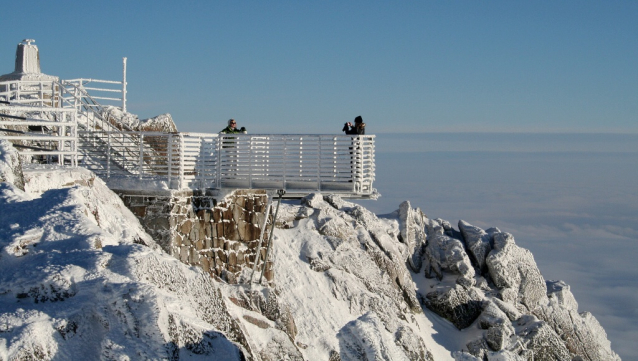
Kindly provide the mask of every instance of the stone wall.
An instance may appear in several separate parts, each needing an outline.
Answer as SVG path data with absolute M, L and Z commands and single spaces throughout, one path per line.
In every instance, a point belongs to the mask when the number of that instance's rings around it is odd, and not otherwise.
M 123 200 L 125 204 L 138 218 L 146 230 L 165 251 L 186 264 L 198 266 L 214 277 L 218 277 L 230 283 L 236 283 L 243 269 L 248 267 L 252 268 L 256 258 L 256 251 L 267 205 L 267 193 L 262 190 L 236 190 L 217 202 L 212 196 L 194 193 L 190 191 L 129 191 L 115 190 Z M 261 271 L 272 219 L 271 213 L 264 235 L 264 243 L 261 250 L 257 270 Z M 268 282 L 273 282 L 274 276 L 271 262 L 268 262 L 264 276 Z

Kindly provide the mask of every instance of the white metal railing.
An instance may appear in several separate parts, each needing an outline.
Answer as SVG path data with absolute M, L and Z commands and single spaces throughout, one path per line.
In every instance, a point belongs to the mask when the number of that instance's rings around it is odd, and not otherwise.
M 85 106 L 104 107 L 104 101 L 113 105 L 126 109 L 126 93 L 124 81 L 115 81 L 91 79 L 80 78 L 78 79 L 65 80 L 61 83 L 72 86 L 78 89 L 82 89 L 86 95 L 91 94 L 90 98 L 94 100 L 94 104 L 86 104 Z
M 285 189 L 288 196 L 296 196 L 315 191 L 326 191 L 351 196 L 376 198 L 376 191 L 372 187 L 375 176 L 374 136 L 328 135 L 221 134 L 136 132 L 128 130 L 101 105 L 98 100 L 125 101 L 125 82 L 76 79 L 67 81 L 12 81 L 0 83 L 0 101 L 9 101 L 13 110 L 17 109 L 16 104 L 33 105 L 22 110 L 30 114 L 49 111 L 56 125 L 47 124 L 45 128 L 51 130 L 46 134 L 13 134 L 13 139 L 31 143 L 25 146 L 26 153 L 35 155 L 52 154 L 55 149 L 59 162 L 76 164 L 79 151 L 79 164 L 108 179 L 127 178 L 163 180 L 170 189 L 217 189 L 242 188 Z M 88 90 L 96 91 L 121 92 L 122 98 L 101 97 L 89 94 Z M 90 82 L 122 86 L 122 89 L 114 89 L 87 87 Z M 31 119 L 28 125 L 37 126 L 42 119 Z M 13 118 L 11 124 L 18 125 Z
M 0 101 L 10 102 L 17 105 L 45 107 L 59 107 L 60 97 L 58 82 L 53 80 L 39 81 L 15 80 L 13 81 L 5 81 L 0 83 Z
M 0 139 L 10 140 L 21 153 L 49 163 L 56 163 L 77 166 L 77 158 L 78 141 L 77 132 L 77 123 L 74 109 L 53 108 L 41 107 L 35 117 L 27 117 L 15 114 L 22 114 L 26 112 L 33 112 L 34 107 L 14 106 L 5 106 L 0 104 Z
M 171 188 L 212 189 L 239 188 L 284 189 L 290 197 L 315 191 L 327 191 L 354 196 L 375 196 L 376 192 L 372 187 L 375 175 L 374 142 L 375 136 L 323 135 L 264 135 L 185 133 L 133 132 L 114 133 L 110 132 L 81 132 L 86 136 L 94 137 L 99 144 L 106 144 L 103 162 L 96 161 L 94 157 L 80 163 L 108 179 L 123 177 L 127 178 L 152 179 L 163 181 Z

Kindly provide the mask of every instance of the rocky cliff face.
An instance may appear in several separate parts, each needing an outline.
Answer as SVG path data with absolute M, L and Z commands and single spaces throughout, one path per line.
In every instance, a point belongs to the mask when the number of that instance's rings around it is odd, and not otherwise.
M 458 329 L 473 328 L 481 329 L 480 336 L 467 344 L 468 351 L 474 358 L 456 352 L 455 357 L 462 360 L 486 359 L 529 360 L 620 360 L 610 348 L 610 344 L 600 325 L 590 313 L 578 313 L 578 306 L 567 285 L 561 281 L 544 281 L 531 252 L 516 245 L 514 237 L 495 228 L 483 230 L 461 220 L 458 224 L 459 231 L 454 230 L 448 222 L 439 219 L 434 220 L 426 219 L 428 239 L 425 248 L 424 277 L 431 277 L 430 285 L 431 291 L 418 291 L 424 306 L 452 322 Z
M 249 267 L 239 270 L 236 284 L 213 278 L 200 268 L 185 265 L 162 250 L 115 194 L 90 172 L 78 169 L 56 176 L 54 169 L 27 176 L 26 193 L 12 182 L 21 177 L 13 171 L 0 185 L 0 360 L 107 359 L 343 360 L 617 360 L 604 331 L 590 313 L 578 313 L 578 305 L 565 282 L 544 280 L 530 252 L 518 246 L 513 236 L 494 228 L 484 230 L 460 220 L 457 229 L 443 219 L 431 219 L 405 201 L 396 212 L 380 217 L 360 206 L 331 195 L 311 194 L 300 202 L 282 203 L 273 237 L 272 261 L 275 277 L 271 282 L 260 283 Z

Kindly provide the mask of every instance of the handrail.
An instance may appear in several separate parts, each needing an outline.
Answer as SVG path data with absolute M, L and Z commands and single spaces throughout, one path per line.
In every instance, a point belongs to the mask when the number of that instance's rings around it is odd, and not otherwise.
M 375 135 L 287 134 L 223 134 L 142 132 L 130 130 L 117 119 L 112 124 L 111 115 L 84 87 L 91 79 L 78 79 L 70 81 L 26 82 L 28 81 L 0 82 L 0 101 L 19 100 L 32 101 L 41 107 L 26 107 L 25 112 L 54 111 L 73 111 L 72 124 L 58 123 L 59 129 L 71 129 L 72 134 L 65 130 L 56 134 L 57 147 L 48 147 L 60 152 L 77 154 L 79 164 L 90 169 L 107 180 L 114 181 L 121 178 L 152 179 L 171 189 L 205 189 L 218 190 L 240 188 L 283 189 L 288 197 L 297 197 L 313 192 L 328 192 L 341 194 L 345 197 L 377 198 L 376 190 L 372 187 L 375 177 Z M 30 118 L 22 125 L 40 125 L 43 120 Z M 43 88 L 52 90 L 46 101 L 41 100 Z M 51 136 L 39 135 L 41 141 L 54 141 Z M 18 110 L 12 104 L 11 109 Z
M 76 113 L 73 109 L 58 108 L 17 106 L 0 104 L 0 127 L 7 135 L 0 135 L 0 139 L 10 140 L 21 153 L 52 163 L 64 164 L 73 166 L 77 166 L 77 153 L 78 145 Z M 36 109 L 41 117 L 47 117 L 51 119 L 44 119 L 14 115 L 16 113 L 25 113 L 32 112 Z M 39 129 L 38 132 L 32 129 Z
M 187 188 L 196 189 L 222 189 L 237 188 L 284 189 L 293 197 L 315 191 L 326 191 L 353 196 L 375 197 L 376 191 L 372 187 L 375 176 L 374 141 L 375 136 L 327 135 L 306 134 L 302 135 L 259 134 L 253 135 L 231 134 L 137 132 L 126 132 L 124 137 L 114 132 L 83 132 L 80 137 L 87 135 L 108 140 L 109 147 L 106 151 L 108 164 L 118 164 L 119 167 L 96 166 L 93 170 L 109 179 L 133 177 L 141 179 L 153 179 L 165 182 L 167 187 L 175 189 Z

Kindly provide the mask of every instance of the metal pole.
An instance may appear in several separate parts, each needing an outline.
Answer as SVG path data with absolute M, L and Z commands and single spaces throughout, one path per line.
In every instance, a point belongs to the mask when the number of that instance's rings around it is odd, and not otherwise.
M 168 188 L 172 190 L 171 185 L 172 161 L 172 157 L 173 145 L 172 147 L 173 139 L 173 134 L 168 134 L 167 141 L 167 172 L 167 180 Z
M 139 179 L 141 180 L 143 176 L 143 168 L 144 154 L 143 147 L 144 133 L 140 132 L 139 145 Z
M 126 102 L 126 98 L 127 90 L 126 91 L 127 83 L 126 79 L 127 63 L 127 58 L 123 56 L 123 71 L 122 92 L 122 108 L 123 112 L 127 112 Z
M 107 178 L 110 178 L 111 158 L 110 160 L 111 152 L 111 133 L 109 132 L 107 132 Z
M 262 280 L 267 264 L 269 253 L 271 247 L 274 230 L 278 213 L 279 207 L 281 203 L 282 196 L 286 193 L 285 190 L 281 189 L 277 191 L 279 198 L 278 197 L 278 202 L 275 214 L 273 220 L 271 230 L 267 247 L 267 249 L 264 261 L 264 265 L 262 268 L 261 276 L 260 277 L 259 284 L 261 284 Z
M 256 251 L 256 256 L 255 261 L 253 266 L 253 270 L 251 275 L 250 282 L 252 285 L 252 282 L 258 261 L 259 261 L 261 248 L 263 240 L 263 236 L 264 236 L 269 214 L 270 214 L 270 210 L 272 203 L 273 197 L 269 190 L 267 193 L 267 206 L 264 221 L 262 225 L 260 234 L 259 241 Z

